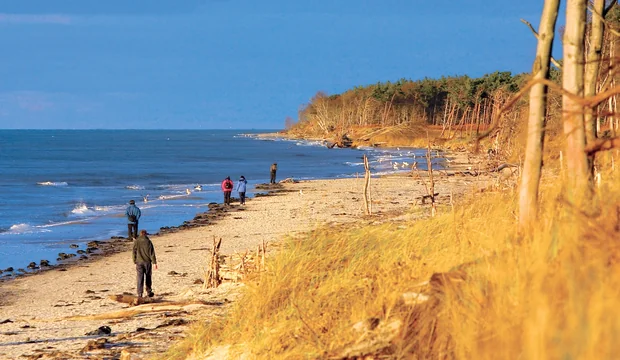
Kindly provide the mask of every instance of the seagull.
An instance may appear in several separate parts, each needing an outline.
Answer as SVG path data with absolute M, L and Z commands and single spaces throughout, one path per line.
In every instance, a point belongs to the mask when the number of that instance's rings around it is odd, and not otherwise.
M 144 203 L 147 203 L 148 201 L 149 194 L 148 194 L 144 196 L 143 199 Z
M 397 162 L 393 162 L 392 165 L 393 169 L 397 170 L 398 168 L 398 164 Z
M 198 191 L 202 191 L 202 186 L 200 185 L 196 185 L 194 188 L 194 190 Z
M 189 193 L 191 193 L 189 189 L 186 189 L 186 194 L 189 195 L 191 194 Z

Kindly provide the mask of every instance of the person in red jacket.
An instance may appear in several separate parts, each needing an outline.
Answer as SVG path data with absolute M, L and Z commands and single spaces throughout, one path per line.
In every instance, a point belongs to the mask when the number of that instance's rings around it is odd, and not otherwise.
M 230 205 L 231 201 L 231 194 L 234 187 L 234 185 L 230 177 L 226 177 L 223 181 L 221 185 L 222 190 L 224 193 L 224 204 L 226 205 Z

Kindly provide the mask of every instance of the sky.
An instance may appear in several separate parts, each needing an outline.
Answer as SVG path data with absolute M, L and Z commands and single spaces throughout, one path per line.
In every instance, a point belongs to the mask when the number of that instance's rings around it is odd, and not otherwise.
M 500 1 L 496 0 L 288 0 L 105 0 L 4 0 L 0 7 L 0 129 L 282 129 L 287 115 L 296 119 L 298 110 L 319 91 L 334 95 L 356 86 L 401 79 L 417 79 L 456 75 L 479 76 L 496 71 L 529 72 L 535 55 L 536 39 L 520 19 L 528 20 L 537 28 L 543 4 L 541 0 Z M 558 40 L 553 52 L 556 58 L 562 57 Z

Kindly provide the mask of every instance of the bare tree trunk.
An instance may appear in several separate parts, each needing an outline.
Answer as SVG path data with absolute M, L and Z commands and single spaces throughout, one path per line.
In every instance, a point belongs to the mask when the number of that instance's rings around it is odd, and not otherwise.
M 563 95 L 563 128 L 566 139 L 566 153 L 567 175 L 568 197 L 578 206 L 585 200 L 588 189 L 588 163 L 585 151 L 585 140 L 584 110 L 580 103 L 567 95 Z M 566 7 L 566 26 L 563 44 L 564 48 L 563 87 L 566 91 L 580 97 L 584 96 L 584 44 L 587 0 L 568 0 Z
M 547 101 L 547 86 L 537 82 L 530 90 L 530 101 L 527 140 L 522 176 L 519 192 L 519 225 L 521 229 L 525 229 L 531 221 L 537 218 L 538 206 L 538 193 L 541 174 Z M 539 28 L 539 33 L 536 57 L 533 67 L 534 80 L 539 79 L 547 79 L 549 75 L 551 53 L 560 0 L 545 0 Z
M 584 92 L 584 96 L 588 97 L 596 95 L 596 86 L 599 73 L 602 50 L 604 29 L 602 16 L 603 16 L 605 5 L 605 0 L 594 0 L 593 7 L 593 14 L 591 22 L 590 42 L 585 67 Z M 598 119 L 596 107 L 587 109 L 584 120 L 587 143 L 591 144 L 597 139 L 597 129 Z M 588 171 L 590 180 L 593 181 L 594 177 L 594 165 L 595 155 L 593 154 L 588 157 Z
M 364 195 L 365 215 L 372 215 L 372 202 L 370 192 L 370 170 L 367 156 L 364 153 L 363 159 L 365 171 L 364 192 L 363 190 Z
M 608 103 L 610 116 L 609 117 L 609 124 L 612 136 L 616 136 L 618 131 L 618 126 L 617 121 L 614 121 L 616 112 L 616 95 L 612 95 L 614 96 L 610 97 Z M 613 61 L 614 57 L 614 45 L 617 39 L 613 39 L 610 44 L 610 59 L 609 70 L 610 84 L 610 88 L 615 87 L 615 82 L 613 74 L 614 65 Z

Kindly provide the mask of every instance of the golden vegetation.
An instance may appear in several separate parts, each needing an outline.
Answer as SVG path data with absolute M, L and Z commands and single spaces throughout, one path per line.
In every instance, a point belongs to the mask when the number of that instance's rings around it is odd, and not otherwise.
M 231 359 L 243 353 L 252 358 L 352 358 L 380 354 L 391 358 L 528 358 L 611 358 L 620 351 L 620 343 L 613 341 L 620 333 L 620 258 L 619 227 L 620 181 L 617 170 L 603 174 L 596 208 L 588 213 L 575 212 L 562 198 L 559 184 L 551 179 L 543 185 L 541 216 L 530 237 L 520 238 L 515 231 L 516 196 L 511 193 L 487 193 L 474 195 L 461 206 L 441 209 L 436 218 L 408 223 L 357 226 L 352 228 L 320 229 L 303 238 L 289 239 L 286 248 L 268 261 L 267 271 L 248 282 L 247 293 L 228 317 L 220 322 L 197 326 L 183 345 L 168 354 L 182 359 L 190 353 L 201 353 L 215 345 L 230 345 Z M 419 305 L 406 300 L 417 296 Z

